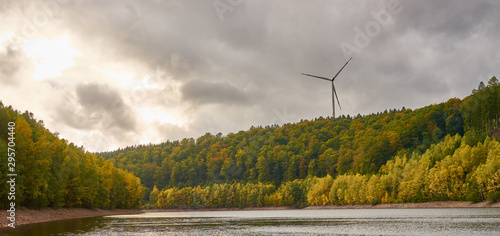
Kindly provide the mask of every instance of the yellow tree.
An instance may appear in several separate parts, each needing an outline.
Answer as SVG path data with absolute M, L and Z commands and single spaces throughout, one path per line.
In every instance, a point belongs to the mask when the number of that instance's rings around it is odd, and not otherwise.
M 99 184 L 99 178 L 98 171 L 96 163 L 96 156 L 85 153 L 81 156 L 80 161 L 79 170 L 80 168 L 80 184 L 83 189 L 83 193 L 81 197 L 82 202 L 82 206 L 87 207 L 97 207 L 99 199 L 98 200 L 97 195 Z
M 384 198 L 385 192 L 386 194 L 384 187 L 383 189 L 380 179 L 381 178 L 377 175 L 372 175 L 366 184 L 366 190 L 364 190 L 366 193 L 366 202 L 372 204 L 377 204 L 381 203 L 383 198 Z
M 158 205 L 159 191 L 156 185 L 154 185 L 153 189 L 150 194 L 149 199 L 154 205 L 153 206 L 153 207 L 157 207 Z
M 70 145 L 70 149 L 67 156 L 64 159 L 62 167 L 63 176 L 64 184 L 64 200 L 65 206 L 74 207 L 81 207 L 82 201 L 82 196 L 84 193 L 84 189 L 81 184 L 80 173 L 80 161 L 77 153 L 75 148 Z
M 402 202 L 416 202 L 424 200 L 424 196 L 425 178 L 428 171 L 429 162 L 430 162 L 428 154 L 425 154 L 421 157 L 415 154 L 414 154 L 412 158 L 408 161 L 404 167 L 400 184 L 398 188 L 398 200 Z
M 312 187 L 308 192 L 307 196 L 308 202 L 311 205 L 326 205 L 330 203 L 329 194 L 333 181 L 333 178 L 328 174 L 323 178 L 319 178 L 317 183 L 314 185 Z
M 50 169 L 52 162 L 50 147 L 50 144 L 46 137 L 45 130 L 40 125 L 38 128 L 38 134 L 37 141 L 33 144 L 33 148 L 31 156 L 29 158 L 29 164 L 27 163 L 26 167 L 30 166 L 29 177 L 26 178 L 31 180 L 31 190 L 33 194 L 31 202 L 37 207 L 45 207 L 49 205 L 48 196 L 48 192 L 47 192 L 49 185 L 48 181 L 51 174 Z
M 136 208 L 140 206 L 144 188 L 141 184 L 139 178 L 128 172 L 123 173 L 126 191 L 125 208 Z
M 100 186 L 98 194 L 99 198 L 100 207 L 106 208 L 110 208 L 111 206 L 111 191 L 113 187 L 113 178 L 112 180 L 113 171 L 114 167 L 112 163 L 108 161 L 105 161 L 101 166 L 98 171 L 99 171 L 99 177 Z
M 484 200 L 496 201 L 500 200 L 500 145 L 497 141 L 493 141 L 493 144 L 488 155 L 485 163 L 480 165 L 479 166 L 472 175 L 471 180 L 476 184 L 481 195 Z
M 30 126 L 23 116 L 19 115 L 17 118 L 15 128 L 15 135 L 16 171 L 18 175 L 16 179 L 17 190 L 19 201 L 25 206 L 33 206 L 33 200 L 39 193 L 39 189 L 37 189 L 35 184 L 37 180 L 35 177 L 38 171 L 35 164 L 32 159 L 34 155 L 33 150 L 32 130 Z

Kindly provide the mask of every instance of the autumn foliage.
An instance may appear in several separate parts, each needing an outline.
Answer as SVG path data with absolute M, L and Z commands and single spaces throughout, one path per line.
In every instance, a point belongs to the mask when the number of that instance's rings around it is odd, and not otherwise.
M 149 207 L 172 208 L 235 207 L 260 206 L 297 206 L 336 204 L 349 204 L 459 200 L 479 201 L 499 199 L 499 145 L 495 138 L 499 135 L 500 86 L 494 76 L 486 86 L 482 83 L 470 96 L 462 100 L 455 98 L 444 103 L 432 105 L 416 110 L 396 109 L 366 116 L 342 117 L 334 119 L 324 118 L 279 126 L 257 127 L 224 136 L 207 134 L 196 139 L 187 139 L 154 145 L 140 145 L 100 154 L 120 168 L 126 169 L 139 177 L 150 193 L 143 198 Z
M 362 116 L 318 119 L 279 126 L 253 127 L 249 130 L 225 135 L 208 133 L 200 137 L 147 145 L 138 145 L 110 152 L 90 154 L 49 132 L 28 113 L 19 114 L 8 107 L 0 109 L 0 130 L 9 121 L 16 121 L 16 140 L 19 150 L 19 167 L 23 177 L 20 181 L 21 205 L 34 207 L 53 206 L 115 207 L 133 207 L 139 205 L 142 197 L 142 206 L 156 208 L 236 208 L 270 206 L 284 206 L 303 207 L 311 205 L 346 204 L 368 204 L 437 201 L 500 201 L 500 143 L 496 140 L 500 135 L 500 86 L 494 76 L 486 85 L 482 83 L 465 99 L 452 98 L 446 102 L 414 110 L 403 108 Z M 5 153 L 6 139 L 1 132 L 0 150 Z
M 143 188 L 139 179 L 131 173 L 117 168 L 110 162 L 101 157 L 87 152 L 64 139 L 60 139 L 45 128 L 43 122 L 34 120 L 32 113 L 26 112 L 22 114 L 9 107 L 5 107 L 0 101 L 0 129 L 4 131 L 0 133 L 0 155 L 7 158 L 7 124 L 15 121 L 15 148 L 16 197 L 15 202 L 17 206 L 32 208 L 55 207 L 119 208 L 131 208 L 140 206 Z M 6 183 L 7 171 L 7 161 L 1 161 L 0 166 L 0 178 L 2 183 Z M 2 184 L 0 188 L 0 194 L 2 198 L 8 195 L 8 185 Z M 1 207 L 6 208 L 10 201 L 0 201 Z
M 410 158 L 405 155 L 396 157 L 381 167 L 378 173 L 366 175 L 356 174 L 345 174 L 339 175 L 334 178 L 328 174 L 322 178 L 310 176 L 303 180 L 299 179 L 283 182 L 278 188 L 272 184 L 252 183 L 215 184 L 205 187 L 199 187 L 169 188 L 163 191 L 156 190 L 156 197 L 151 207 L 168 208 L 232 208 L 274 206 L 287 206 L 302 207 L 311 205 L 348 204 L 370 204 L 436 201 L 495 201 L 500 199 L 500 143 L 488 138 L 474 147 L 467 145 L 459 135 L 452 137 L 448 135 L 443 141 L 431 147 L 423 155 L 413 154 Z

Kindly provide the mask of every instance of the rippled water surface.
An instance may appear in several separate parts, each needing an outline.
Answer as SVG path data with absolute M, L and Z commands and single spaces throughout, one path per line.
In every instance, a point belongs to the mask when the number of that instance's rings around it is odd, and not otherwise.
M 215 211 L 193 212 L 152 212 L 136 215 L 126 215 L 70 220 L 21 226 L 13 230 L 6 230 L 0 231 L 0 235 L 500 235 L 500 208 L 467 208 L 455 209 L 348 209 L 326 210 L 270 210 L 248 211 Z

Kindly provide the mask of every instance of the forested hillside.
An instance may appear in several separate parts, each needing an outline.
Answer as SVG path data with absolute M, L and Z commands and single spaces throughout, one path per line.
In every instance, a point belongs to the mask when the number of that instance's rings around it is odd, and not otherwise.
M 117 167 L 129 170 L 142 179 L 144 185 L 150 189 L 155 185 L 159 188 L 194 186 L 215 183 L 228 183 L 234 181 L 272 183 L 278 186 L 283 182 L 314 176 L 322 177 L 328 174 L 332 176 L 351 172 L 365 174 L 372 174 L 378 172 L 379 168 L 399 152 L 410 153 L 414 151 L 423 152 L 433 143 L 439 142 L 447 135 L 463 134 L 462 116 L 459 99 L 452 99 L 447 102 L 413 111 L 408 109 L 396 110 L 355 118 L 318 119 L 314 121 L 303 121 L 297 124 L 289 124 L 264 128 L 260 127 L 224 136 L 207 134 L 196 139 L 187 139 L 154 145 L 129 147 L 112 152 L 99 154 L 112 161 Z
M 354 173 L 339 175 L 334 178 L 329 174 L 321 178 L 309 176 L 307 178 L 284 182 L 280 186 L 276 186 L 271 183 L 241 183 L 237 182 L 221 184 L 214 184 L 203 187 L 170 188 L 163 191 L 154 188 L 151 194 L 152 206 L 163 208 L 199 208 L 285 206 L 305 207 L 311 205 L 344 204 L 370 204 L 404 202 L 447 201 L 481 201 L 485 200 L 494 201 L 500 200 L 500 143 L 487 138 L 485 142 L 472 147 L 466 144 L 466 140 L 457 135 L 453 137 L 447 135 L 443 141 L 431 147 L 422 155 L 415 153 L 410 156 L 404 155 L 396 157 L 388 162 L 375 174 L 369 174 L 363 175 Z
M 131 173 L 117 168 L 109 161 L 87 152 L 64 139 L 60 139 L 44 127 L 43 121 L 36 121 L 32 113 L 26 112 L 22 114 L 11 107 L 5 107 L 0 101 L 0 154 L 3 160 L 0 164 L 0 181 L 4 184 L 0 185 L 0 193 L 2 197 L 1 208 L 6 209 L 11 202 L 15 202 L 17 207 L 39 208 L 44 207 L 86 207 L 109 208 L 130 208 L 140 206 L 143 188 L 139 179 Z M 12 192 L 8 183 L 8 174 L 14 174 L 16 191 Z M 7 196 L 15 196 L 15 199 L 6 200 Z
M 498 181 L 498 158 L 495 154 L 498 146 L 496 141 L 483 142 L 487 136 L 495 138 L 499 135 L 498 122 L 500 111 L 500 86 L 497 79 L 493 76 L 486 87 L 483 82 L 466 98 L 462 100 L 455 98 L 442 103 L 415 110 L 406 109 L 385 111 L 381 113 L 355 117 L 323 118 L 280 126 L 258 127 L 225 136 L 208 134 L 195 139 L 186 139 L 179 141 L 170 141 L 156 145 L 141 145 L 99 154 L 112 162 L 118 167 L 128 170 L 138 176 L 151 193 L 145 195 L 145 200 L 158 207 L 230 207 L 276 205 L 304 206 L 312 204 L 444 200 L 471 200 L 498 199 L 499 185 L 485 184 L 483 177 Z M 479 148 L 483 156 L 466 165 L 463 161 L 471 157 L 458 154 L 470 149 Z M 347 198 L 362 189 L 370 196 Z M 451 193 L 447 192 L 452 184 L 454 189 Z M 220 196 L 220 200 L 212 200 L 213 196 Z M 447 149 L 446 153 L 435 149 Z M 255 198 L 250 201 L 241 198 Z M 183 203 L 174 204 L 175 200 Z

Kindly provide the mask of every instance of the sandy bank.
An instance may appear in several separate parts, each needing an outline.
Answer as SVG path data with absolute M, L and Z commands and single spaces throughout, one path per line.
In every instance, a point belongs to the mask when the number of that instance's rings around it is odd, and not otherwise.
M 61 220 L 82 218 L 102 216 L 112 215 L 131 214 L 136 214 L 141 213 L 144 211 L 133 209 L 96 209 L 74 208 L 61 208 L 59 209 L 44 209 L 38 210 L 24 209 L 20 209 L 16 210 L 16 214 L 15 218 L 16 220 L 15 225 L 16 227 L 20 225 L 27 224 L 44 222 Z M 1 217 L 1 227 L 7 227 L 7 224 L 11 222 L 7 219 L 9 213 L 5 210 L 2 210 Z

